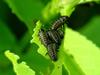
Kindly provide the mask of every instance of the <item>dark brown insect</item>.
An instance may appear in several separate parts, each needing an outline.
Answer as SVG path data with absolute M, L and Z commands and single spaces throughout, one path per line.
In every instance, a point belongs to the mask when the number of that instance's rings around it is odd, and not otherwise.
M 61 39 L 60 36 L 60 35 L 57 31 L 53 30 L 49 30 L 47 33 L 50 39 L 55 43 L 60 44 Z
M 56 61 L 57 60 L 57 56 L 56 51 L 57 50 L 56 43 L 53 43 L 48 37 L 46 33 L 42 28 L 39 32 L 39 35 L 41 42 L 47 49 L 48 54 L 53 61 Z
M 48 39 L 48 37 L 46 33 L 42 28 L 39 32 L 39 37 L 42 44 L 46 47 L 52 42 Z
M 62 40 L 64 36 L 64 32 L 63 31 L 59 29 L 60 30 L 56 30 L 59 35 Z
M 49 44 L 47 48 L 48 52 L 48 54 L 53 61 L 56 61 L 57 59 L 57 51 L 56 53 L 57 48 L 55 43 L 50 43 L 52 44 Z
M 53 23 L 53 24 L 51 28 L 51 29 L 55 29 L 56 30 L 62 26 L 65 22 L 67 22 L 68 19 L 70 19 L 66 16 L 63 16 L 61 17 Z

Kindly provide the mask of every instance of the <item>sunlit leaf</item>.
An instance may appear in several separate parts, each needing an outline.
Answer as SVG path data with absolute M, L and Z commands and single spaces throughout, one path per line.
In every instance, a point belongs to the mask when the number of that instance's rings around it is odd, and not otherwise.
M 100 62 L 99 64 L 100 58 L 99 60 L 100 56 L 100 48 L 97 47 L 93 42 L 89 40 L 84 36 L 80 35 L 79 33 L 68 28 L 67 28 L 65 33 L 64 44 L 64 53 L 69 54 L 71 57 L 72 55 L 72 57 L 77 63 L 79 67 L 80 65 L 80 67 L 86 75 L 100 75 L 100 70 L 99 72 L 100 68 Z
M 6 57 L 12 62 L 14 70 L 16 74 L 17 75 L 35 75 L 35 72 L 28 66 L 27 65 L 25 62 L 22 62 L 18 63 L 18 60 L 21 58 L 19 56 L 14 54 L 15 53 L 11 53 L 8 49 L 5 53 Z

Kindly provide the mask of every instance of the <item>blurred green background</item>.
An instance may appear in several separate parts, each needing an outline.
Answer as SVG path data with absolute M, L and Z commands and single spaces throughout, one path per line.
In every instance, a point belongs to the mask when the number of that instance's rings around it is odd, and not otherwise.
M 21 58 L 19 61 L 19 62 L 23 60 L 23 61 L 27 62 L 27 63 L 30 67 L 36 71 L 36 75 L 40 75 L 39 70 L 42 69 L 44 73 L 46 72 L 45 69 L 46 68 L 42 66 L 44 66 L 48 67 L 48 65 L 50 61 L 45 59 L 42 55 L 38 54 L 36 51 L 38 47 L 36 44 L 31 44 L 30 41 L 32 39 L 33 27 L 34 27 L 37 20 L 43 20 L 42 12 L 45 7 L 51 0 L 23 0 L 25 1 L 17 0 L 0 0 L 0 75 L 15 75 L 11 62 L 5 57 L 4 52 L 5 51 L 9 49 L 12 52 L 18 54 Z M 87 3 L 76 6 L 76 8 L 74 12 L 72 14 L 70 18 L 68 26 L 73 29 L 79 32 L 84 35 L 89 39 L 93 41 L 96 45 L 100 47 L 100 11 L 100 4 L 97 4 L 93 2 L 89 3 Z M 52 65 L 51 63 L 49 66 Z M 40 63 L 43 62 L 43 64 Z M 53 68 L 53 66 L 50 67 Z

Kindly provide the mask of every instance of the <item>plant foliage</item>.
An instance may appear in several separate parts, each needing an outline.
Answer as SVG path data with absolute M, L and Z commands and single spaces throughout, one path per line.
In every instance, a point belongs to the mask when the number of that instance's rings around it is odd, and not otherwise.
M 94 31 L 93 30 L 93 28 L 94 28 L 98 29 L 100 26 L 98 26 L 97 21 L 100 20 L 100 17 L 96 17 L 96 22 L 92 21 L 90 21 L 90 24 L 86 26 L 85 26 L 77 31 L 74 30 L 66 26 L 65 29 L 64 39 L 63 40 L 60 47 L 59 46 L 58 59 L 56 62 L 54 62 L 46 55 L 47 51 L 46 49 L 41 43 L 39 39 L 38 34 L 39 30 L 43 27 L 44 24 L 48 22 L 52 17 L 56 16 L 56 14 L 60 14 L 62 16 L 68 16 L 70 17 L 75 10 L 75 9 L 77 5 L 89 2 L 96 2 L 98 5 L 100 2 L 100 0 L 53 0 L 49 1 L 43 0 L 45 1 L 39 0 L 23 0 L 25 1 L 17 0 L 5 0 L 5 1 L 11 9 L 12 13 L 13 13 L 23 22 L 24 22 L 28 29 L 28 33 L 30 33 L 21 39 L 25 39 L 23 40 L 21 40 L 21 46 L 23 46 L 24 45 L 26 40 L 31 40 L 31 44 L 35 44 L 32 47 L 32 48 L 27 49 L 33 51 L 29 53 L 28 52 L 25 56 L 19 55 L 19 56 L 15 54 L 10 52 L 9 50 L 5 51 L 5 53 L 6 57 L 10 60 L 13 65 L 14 73 L 15 71 L 16 75 L 100 75 L 100 62 L 99 64 L 100 58 L 100 48 L 96 45 L 98 42 L 94 40 L 92 40 L 92 36 L 94 39 L 95 37 L 91 35 L 90 30 Z M 11 45 L 12 47 L 13 45 L 14 44 L 15 49 L 20 49 L 20 45 L 19 47 L 15 46 L 15 39 L 14 37 L 6 27 L 3 28 L 7 30 L 6 34 L 9 34 L 8 37 L 11 37 L 11 43 L 7 40 Z M 25 61 L 25 62 L 23 62 L 18 63 L 20 57 L 24 57 Z M 33 28 L 33 24 L 33 20 L 37 20 L 35 19 L 39 20 L 34 25 L 36 25 L 34 29 Z M 7 24 L 0 20 L 0 24 L 2 25 Z M 32 41 L 30 38 L 26 38 L 32 34 L 33 32 L 32 38 Z M 30 65 L 27 66 L 26 62 L 28 62 Z M 95 31 L 99 32 L 96 30 L 95 30 Z M 46 7 L 45 5 L 46 3 Z M 32 28 L 33 30 L 32 32 Z M 42 22 L 43 21 L 45 22 Z M 92 26 L 89 26 L 90 25 Z M 94 33 L 95 35 L 95 32 Z M 89 37 L 91 38 L 88 38 Z M 36 47 L 37 46 L 39 47 Z

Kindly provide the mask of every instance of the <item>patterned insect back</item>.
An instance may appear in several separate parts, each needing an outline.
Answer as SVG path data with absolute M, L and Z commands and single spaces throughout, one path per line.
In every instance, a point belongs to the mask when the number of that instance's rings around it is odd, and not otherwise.
M 61 39 L 59 33 L 57 31 L 53 30 L 49 30 L 47 33 L 51 40 L 56 43 L 59 44 Z
M 42 28 L 39 32 L 39 37 L 42 44 L 47 47 L 49 43 L 50 45 L 51 42 L 48 38 L 48 37 L 46 33 Z
M 57 32 L 59 35 L 62 40 L 64 36 L 64 32 L 63 31 L 59 29 L 58 31 L 57 29 Z
M 51 28 L 51 29 L 55 29 L 56 30 L 62 26 L 66 21 L 67 23 L 68 17 L 67 16 L 63 16 L 61 17 L 53 23 L 52 27 Z
M 47 48 L 48 52 L 48 54 L 53 61 L 56 61 L 57 59 L 57 55 L 56 48 L 57 50 L 56 45 L 55 43 L 51 43 L 53 44 L 49 44 Z

